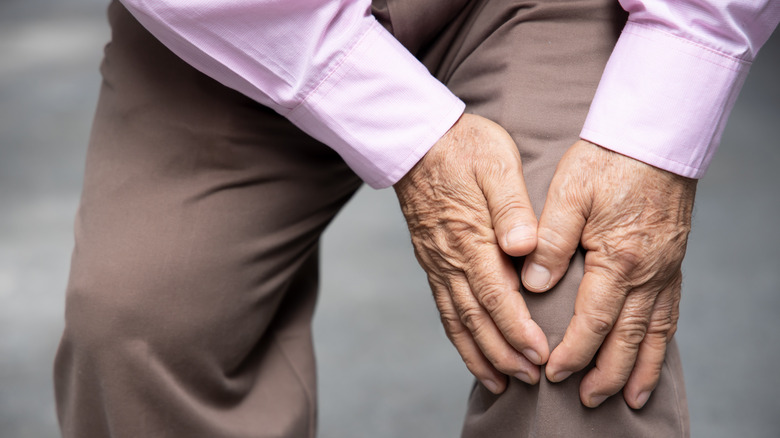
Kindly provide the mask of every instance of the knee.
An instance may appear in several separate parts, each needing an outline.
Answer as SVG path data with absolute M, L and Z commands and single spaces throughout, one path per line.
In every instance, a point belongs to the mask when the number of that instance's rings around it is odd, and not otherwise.
M 148 347 L 163 350 L 168 346 L 183 342 L 187 344 L 187 337 L 198 335 L 191 332 L 198 327 L 186 313 L 186 307 L 181 302 L 188 285 L 178 269 L 160 269 L 152 256 L 146 260 L 121 260 L 118 256 L 112 260 L 86 260 L 74 258 L 68 290 L 66 295 L 65 338 L 79 350 L 97 356 L 119 351 L 139 342 Z

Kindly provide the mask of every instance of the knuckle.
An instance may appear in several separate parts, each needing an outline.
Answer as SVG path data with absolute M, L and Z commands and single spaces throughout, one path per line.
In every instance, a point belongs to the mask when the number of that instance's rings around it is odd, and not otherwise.
M 453 314 L 449 312 L 442 312 L 440 315 L 440 319 L 443 327 L 446 333 L 450 336 L 455 336 L 463 332 L 465 329 L 461 322 L 459 318 Z
M 536 216 L 525 214 L 530 210 L 530 206 L 523 202 L 515 196 L 514 196 L 499 200 L 495 203 L 497 204 L 493 212 L 493 221 L 495 225 L 505 222 L 513 222 L 512 219 L 522 215 L 524 220 L 526 216 L 530 217 L 525 221 L 530 221 L 530 218 L 534 218 Z
M 455 219 L 453 218 L 439 225 L 447 231 L 443 235 L 449 238 L 448 243 L 456 243 L 469 242 L 471 237 L 480 233 L 482 227 L 470 220 L 461 219 Z
M 625 243 L 625 244 L 617 248 L 616 253 L 618 263 L 623 272 L 630 272 L 635 270 L 642 262 L 646 255 L 641 245 L 636 243 Z
M 647 332 L 648 322 L 651 317 L 649 314 L 649 309 L 644 309 L 641 307 L 634 308 L 630 307 L 626 303 L 620 317 L 620 321 L 616 330 L 619 330 L 619 334 L 625 339 L 636 340 L 636 344 L 640 342 Z M 625 310 L 630 309 L 630 311 Z
M 670 340 L 676 329 L 678 317 L 679 317 L 679 308 L 676 301 L 673 300 L 668 303 L 666 303 L 661 306 L 656 307 L 653 314 L 650 319 L 648 327 L 648 333 L 659 334 L 664 334 Z
M 434 267 L 438 269 L 457 270 L 462 269 L 475 254 L 480 252 L 487 245 L 496 243 L 495 234 L 490 227 L 489 220 L 482 221 L 471 218 L 465 218 L 461 215 L 458 219 L 444 220 L 439 223 L 424 230 L 417 230 L 412 238 L 412 242 L 418 262 L 424 267 Z
M 615 341 L 617 346 L 623 351 L 627 352 L 636 351 L 641 343 L 644 339 L 646 334 L 645 330 L 641 327 L 635 326 L 636 327 L 625 328 L 621 330 Z
M 595 334 L 601 337 L 605 336 L 613 329 L 614 321 L 609 316 L 600 312 L 594 312 L 587 315 L 584 319 L 586 328 Z
M 462 333 L 465 329 L 460 322 L 459 318 L 451 313 L 446 311 L 441 311 L 440 309 L 439 317 L 442 327 L 447 337 L 452 343 L 456 344 L 456 339 L 460 337 Z
M 488 245 L 495 244 L 496 240 L 495 233 L 488 229 L 487 225 L 470 223 L 463 221 L 459 221 L 448 225 L 448 230 L 443 236 L 447 240 L 440 245 L 449 249 L 447 253 L 451 253 L 451 258 L 457 260 L 456 264 L 460 265 L 464 264 L 477 255 Z
M 605 245 L 604 251 L 608 256 L 613 265 L 613 269 L 617 275 L 627 281 L 631 278 L 631 274 L 640 266 L 647 255 L 642 244 L 631 240 L 622 240 L 620 244 L 614 247 Z
M 501 308 L 506 298 L 504 292 L 500 288 L 491 285 L 483 288 L 478 297 L 480 303 L 488 312 L 492 314 Z
M 652 319 L 648 327 L 648 332 L 656 334 L 668 334 L 673 331 L 676 327 L 676 323 L 671 312 L 662 316 L 657 316 Z M 672 335 L 667 335 L 670 337 Z
M 653 353 L 650 357 L 654 357 L 661 361 L 664 356 L 667 346 L 668 342 L 670 338 L 666 337 L 667 333 L 659 334 L 654 334 L 648 333 L 645 338 L 643 346 Z
M 460 317 L 461 322 L 467 329 L 473 333 L 475 333 L 482 329 L 483 320 L 483 316 L 482 312 L 480 308 L 474 307 L 468 307 L 461 312 Z
M 548 253 L 554 259 L 558 259 L 568 261 L 572 254 L 570 247 L 576 246 L 576 244 L 580 237 L 568 236 L 555 229 L 547 227 L 541 228 L 538 229 L 538 240 L 537 247 Z M 570 245 L 570 241 L 575 242 Z
M 414 251 L 419 263 L 423 266 L 437 266 L 444 267 L 449 264 L 447 255 L 450 251 L 443 239 L 438 233 L 434 234 L 430 234 L 422 238 L 413 239 Z

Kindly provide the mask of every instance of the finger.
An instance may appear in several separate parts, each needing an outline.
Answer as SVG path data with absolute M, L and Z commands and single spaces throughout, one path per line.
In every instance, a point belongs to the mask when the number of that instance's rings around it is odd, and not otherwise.
M 457 350 L 469 371 L 490 391 L 495 394 L 501 394 L 506 389 L 506 377 L 493 366 L 482 353 L 468 329 L 462 324 L 453 303 L 448 289 L 444 286 L 433 281 L 429 280 L 440 315 L 443 327 L 448 338 Z
M 536 234 L 537 220 L 529 198 L 523 176 L 521 159 L 516 147 L 512 144 L 513 157 L 506 160 L 497 160 L 484 164 L 490 166 L 490 171 L 476 174 L 479 177 L 487 175 L 478 181 L 486 200 L 495 233 L 500 246 L 506 254 L 517 257 L 529 254 L 536 247 Z
M 590 362 L 608 334 L 612 329 L 624 304 L 626 293 L 625 288 L 603 271 L 592 268 L 585 273 L 579 288 L 575 302 L 574 314 L 561 342 L 552 352 L 546 368 L 546 374 L 548 379 L 554 382 L 563 380 L 573 373 L 582 369 Z
M 479 303 L 473 294 L 465 276 L 451 276 L 448 286 L 452 297 L 453 304 L 459 315 L 461 323 L 466 327 L 483 354 L 495 368 L 505 374 L 514 376 L 520 380 L 530 384 L 536 384 L 540 376 L 539 367 L 531 362 L 523 355 L 510 345 L 487 312 Z
M 639 347 L 636 364 L 629 378 L 624 390 L 624 397 L 628 405 L 635 409 L 641 409 L 647 402 L 652 392 L 656 387 L 660 377 L 667 350 L 667 346 L 671 339 L 676 328 L 680 286 L 678 282 L 663 291 L 658 297 L 656 301 L 646 335 Z
M 492 251 L 486 246 L 473 261 L 473 265 L 483 268 L 466 272 L 468 285 L 480 306 L 486 310 L 495 325 L 509 344 L 517 351 L 521 352 L 526 358 L 536 365 L 540 365 L 546 362 L 549 356 L 549 348 L 547 340 L 542 330 L 532 318 L 524 300 L 519 291 L 519 281 L 511 261 L 496 246 Z
M 646 291 L 634 290 L 628 295 L 617 321 L 598 352 L 596 366 L 586 374 L 581 383 L 580 390 L 581 399 L 584 405 L 593 408 L 601 404 L 609 397 L 620 391 L 625 385 L 635 365 L 639 348 L 645 336 L 653 307 L 655 295 L 654 291 Z
M 583 192 L 583 187 L 574 183 L 572 179 L 559 176 L 560 168 L 553 178 L 538 225 L 536 248 L 526 259 L 522 271 L 522 280 L 527 290 L 535 292 L 543 292 L 548 290 L 556 284 L 563 276 L 567 270 L 571 259 L 579 244 L 588 214 L 589 205 L 586 201 L 587 197 Z

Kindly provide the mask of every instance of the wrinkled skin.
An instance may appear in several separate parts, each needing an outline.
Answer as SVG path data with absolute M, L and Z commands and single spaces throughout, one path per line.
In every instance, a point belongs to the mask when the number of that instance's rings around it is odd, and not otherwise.
M 465 114 L 407 175 L 394 186 L 407 221 L 418 261 L 426 272 L 446 333 L 473 374 L 492 392 L 499 393 L 505 389 L 507 374 L 534 385 L 540 378 L 540 364 L 545 363 L 550 353 L 546 338 L 538 325 L 532 320 L 519 290 L 519 279 L 507 255 L 520 256 L 530 253 L 536 246 L 536 220 L 523 181 L 520 157 L 515 143 L 502 127 L 479 116 Z
M 690 228 L 696 181 L 667 172 L 584 141 L 579 141 L 570 148 L 558 164 L 539 223 L 537 249 L 527 257 L 523 270 L 523 280 L 527 289 L 538 292 L 548 291 L 565 273 L 571 257 L 580 243 L 586 251 L 585 272 L 575 303 L 575 313 L 561 343 L 552 351 L 545 374 L 550 381 L 560 381 L 588 365 L 597 352 L 596 367 L 586 374 L 580 386 L 581 401 L 587 406 L 594 407 L 622 389 L 627 403 L 634 408 L 642 408 L 658 382 L 667 346 L 677 327 L 682 275 L 681 268 Z
M 622 389 L 627 403 L 634 408 L 643 407 L 657 383 L 667 346 L 676 329 L 681 281 L 681 265 L 689 232 L 696 182 L 659 169 L 583 141 L 576 142 L 559 162 L 538 225 L 525 190 L 520 157 L 512 140 L 501 127 L 481 117 L 465 114 L 410 172 L 394 186 L 410 230 L 416 256 L 427 275 L 446 332 L 471 372 L 491 391 L 498 394 L 506 388 L 505 375 L 512 375 L 532 385 L 540 380 L 540 365 L 546 363 L 546 378 L 557 382 L 586 367 L 597 353 L 596 366 L 583 379 L 579 393 L 584 404 L 593 408 Z M 545 293 L 560 280 L 579 244 L 586 250 L 585 273 L 576 298 L 575 313 L 561 343 L 550 354 L 544 334 L 531 317 L 519 291 L 519 280 L 507 256 L 527 256 L 522 275 L 526 289 Z

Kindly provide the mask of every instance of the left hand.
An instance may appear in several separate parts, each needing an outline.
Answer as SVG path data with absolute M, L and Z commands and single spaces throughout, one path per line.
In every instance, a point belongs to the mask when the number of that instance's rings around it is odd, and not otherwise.
M 522 273 L 523 282 L 529 291 L 546 292 L 564 276 L 570 260 L 580 243 L 586 251 L 584 274 L 576 299 L 574 315 L 561 342 L 551 353 L 546 369 L 547 379 L 557 382 L 586 367 L 598 351 L 595 367 L 584 376 L 580 388 L 580 396 L 584 406 L 595 407 L 622 389 L 627 404 L 636 409 L 643 407 L 658 382 L 668 343 L 676 330 L 681 286 L 681 267 L 690 228 L 696 181 L 673 174 L 584 141 L 578 141 L 567 152 L 558 164 L 539 223 L 537 249 L 526 258 Z

